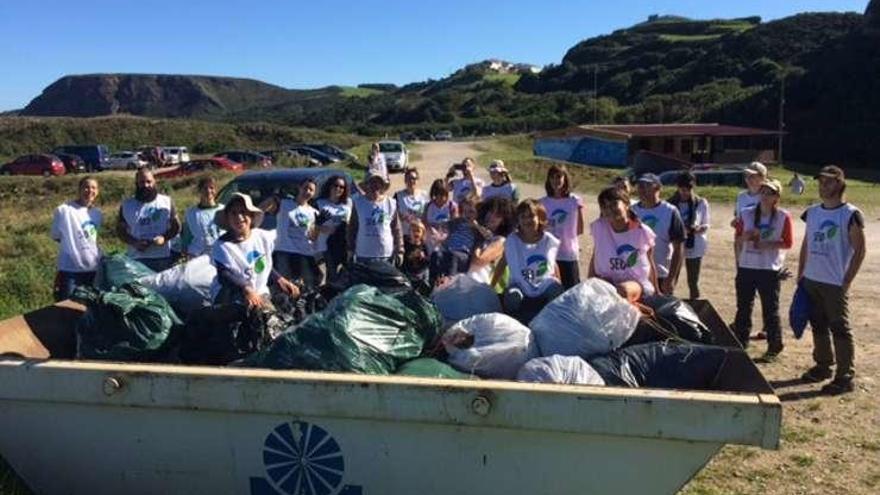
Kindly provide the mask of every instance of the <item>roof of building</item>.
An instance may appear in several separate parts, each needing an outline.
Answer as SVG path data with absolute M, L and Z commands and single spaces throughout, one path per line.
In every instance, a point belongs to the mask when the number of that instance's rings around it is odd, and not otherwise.
M 630 125 L 581 125 L 562 130 L 543 133 L 542 136 L 551 137 L 564 137 L 582 135 L 596 135 L 612 139 L 629 139 L 635 137 L 666 137 L 689 136 L 761 136 L 778 135 L 780 131 L 746 127 L 742 127 L 713 123 L 698 123 L 694 124 L 652 124 Z

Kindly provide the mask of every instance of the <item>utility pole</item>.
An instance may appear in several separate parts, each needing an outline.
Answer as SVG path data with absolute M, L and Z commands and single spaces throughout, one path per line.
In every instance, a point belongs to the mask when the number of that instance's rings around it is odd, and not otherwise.
M 594 119 L 593 124 L 598 126 L 598 65 L 594 63 L 594 74 L 593 95 L 594 115 Z
M 785 86 L 786 74 L 784 71 L 780 83 L 779 115 L 778 130 L 778 140 L 777 163 L 781 165 L 783 162 L 783 144 L 785 124 L 784 118 L 785 96 Z

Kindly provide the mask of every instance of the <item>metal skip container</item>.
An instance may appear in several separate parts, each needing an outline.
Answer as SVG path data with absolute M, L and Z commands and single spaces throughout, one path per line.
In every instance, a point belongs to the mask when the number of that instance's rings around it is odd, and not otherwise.
M 0 409 L 0 453 L 37 494 L 241 493 L 294 495 L 429 494 L 525 494 L 676 493 L 726 443 L 773 449 L 779 446 L 781 403 L 745 353 L 733 353 L 716 380 L 717 392 L 526 384 L 496 381 L 465 381 L 330 373 L 71 361 L 75 346 L 71 327 L 82 308 L 66 302 L 0 322 Z M 708 302 L 696 307 L 714 332 L 732 339 Z

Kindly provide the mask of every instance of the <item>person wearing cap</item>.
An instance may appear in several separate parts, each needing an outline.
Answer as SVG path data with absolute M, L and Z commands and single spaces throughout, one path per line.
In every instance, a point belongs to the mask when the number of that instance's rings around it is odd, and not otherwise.
M 212 301 L 216 304 L 243 303 L 250 308 L 271 307 L 269 285 L 273 284 L 293 298 L 299 297 L 300 289 L 273 269 L 272 254 L 275 248 L 276 232 L 260 229 L 265 213 L 254 205 L 249 195 L 238 193 L 234 193 L 224 208 L 215 214 L 215 223 L 226 231 L 213 246 L 211 253 L 211 261 L 218 271 L 211 288 Z
M 684 172 L 679 175 L 677 181 L 677 190 L 668 201 L 679 209 L 685 231 L 685 264 L 690 300 L 700 299 L 699 280 L 702 259 L 706 252 L 708 241 L 708 231 L 711 223 L 709 205 L 707 200 L 697 195 L 694 189 L 696 185 L 696 176 L 690 172 Z
M 184 215 L 184 221 L 180 235 L 181 247 L 186 256 L 192 258 L 210 253 L 213 245 L 222 233 L 214 221 L 216 212 L 222 209 L 223 205 L 216 202 L 217 187 L 216 180 L 212 177 L 203 177 L 198 181 L 197 188 L 200 197 L 199 203 L 186 209 Z
M 774 179 L 767 179 L 760 189 L 761 199 L 757 206 L 742 211 L 736 229 L 741 251 L 737 257 L 738 267 L 735 284 L 737 300 L 737 307 L 734 329 L 743 346 L 747 347 L 752 324 L 752 312 L 756 291 L 761 300 L 764 331 L 767 337 L 768 347 L 763 360 L 770 361 L 776 358 L 783 349 L 783 345 L 779 306 L 781 283 L 780 272 L 784 269 L 786 252 L 793 246 L 793 226 L 790 213 L 778 206 L 782 189 L 781 183 Z
M 579 238 L 584 233 L 583 202 L 580 197 L 571 192 L 571 178 L 567 169 L 561 165 L 552 165 L 548 171 L 545 183 L 546 196 L 539 200 L 547 213 L 547 228 L 560 242 L 557 257 L 563 288 L 568 289 L 580 283 L 579 262 L 580 247 Z
M 830 394 L 838 394 L 853 391 L 854 365 L 854 345 L 848 310 L 848 294 L 852 283 L 859 271 L 865 256 L 864 217 L 858 208 L 846 202 L 845 196 L 846 184 L 844 171 L 839 167 L 830 165 L 822 168 L 816 178 L 819 182 L 819 192 L 822 203 L 807 209 L 801 217 L 806 223 L 806 230 L 798 264 L 798 279 L 808 294 L 811 302 L 810 320 L 813 336 L 815 365 L 801 376 L 804 381 L 817 383 L 832 377 L 832 366 L 836 365 L 834 380 L 823 387 L 822 392 Z
M 169 268 L 172 263 L 170 240 L 177 236 L 180 230 L 180 224 L 174 204 L 169 196 L 158 193 L 156 180 L 152 172 L 143 168 L 138 170 L 135 176 L 136 188 L 135 196 L 124 200 L 120 206 L 116 230 L 118 235 L 128 246 L 128 256 L 142 263 L 154 271 L 159 272 Z
M 394 199 L 386 195 L 390 183 L 386 175 L 369 172 L 364 182 L 364 194 L 353 197 L 352 217 L 348 227 L 348 245 L 355 260 L 360 261 L 380 260 L 401 265 L 404 251 L 402 231 L 397 210 L 397 205 Z
M 657 274 L 659 292 L 666 295 L 672 295 L 684 260 L 684 248 L 685 232 L 679 211 L 675 206 L 661 199 L 661 183 L 659 177 L 654 174 L 648 173 L 639 177 L 637 181 L 637 189 L 639 197 L 639 202 L 632 206 L 632 211 L 638 216 L 642 223 L 652 229 L 656 236 L 654 251 L 654 258 Z
M 757 205 L 761 198 L 760 190 L 768 174 L 766 166 L 759 162 L 753 162 L 743 169 L 745 177 L 747 188 L 739 192 L 737 196 L 734 211 L 734 217 L 730 225 L 735 229 L 743 211 Z M 734 241 L 734 252 L 735 258 L 741 251 L 741 247 L 738 243 L 738 238 L 735 234 Z
M 511 200 L 515 205 L 519 200 L 519 195 L 517 187 L 513 184 L 508 170 L 502 160 L 494 160 L 490 165 L 488 170 L 490 174 L 491 183 L 483 187 L 481 197 L 483 201 L 493 197 L 502 197 Z
M 57 207 L 53 215 L 50 233 L 52 239 L 59 243 L 59 253 L 57 263 L 57 271 L 54 294 L 56 301 L 67 300 L 78 286 L 89 285 L 93 283 L 100 262 L 101 252 L 97 242 L 97 238 L 103 219 L 102 211 L 94 204 L 100 191 L 97 180 L 91 177 L 85 177 L 79 181 L 77 199 L 66 202 Z
M 451 179 L 449 182 L 451 188 L 453 201 L 460 203 L 466 196 L 473 196 L 480 200 L 483 186 L 483 181 L 473 175 L 476 167 L 476 161 L 472 158 L 465 158 L 461 164 L 457 164 L 450 167 L 449 172 L 452 173 L 461 172 L 462 176 Z
M 423 217 L 426 208 L 430 201 L 428 194 L 423 190 L 416 188 L 420 177 L 419 171 L 415 168 L 407 168 L 404 173 L 405 188 L 395 193 L 394 198 L 397 204 L 397 209 L 400 219 L 402 232 L 405 244 L 410 241 L 410 228 L 413 222 L 418 221 Z

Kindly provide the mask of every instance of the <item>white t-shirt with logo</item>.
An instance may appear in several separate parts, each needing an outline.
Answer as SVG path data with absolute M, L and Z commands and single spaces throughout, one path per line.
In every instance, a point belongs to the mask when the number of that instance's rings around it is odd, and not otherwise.
M 308 233 L 314 228 L 318 211 L 307 203 L 302 205 L 291 199 L 283 199 L 280 203 L 277 219 L 277 232 L 276 251 L 300 254 L 310 256 L 314 255 L 316 251 L 316 244 L 308 237 Z
M 355 241 L 355 256 L 362 258 L 386 258 L 394 255 L 394 240 L 391 225 L 392 221 L 397 213 L 396 203 L 393 198 L 387 196 L 374 203 L 364 195 L 358 195 L 353 200 L 353 206 L 357 213 L 358 221 L 357 237 Z
M 574 194 L 564 198 L 544 197 L 539 200 L 546 210 L 548 223 L 547 230 L 560 240 L 558 259 L 564 261 L 577 261 L 579 257 L 579 246 L 577 229 L 579 212 L 583 205 L 582 199 Z
M 352 201 L 349 197 L 344 203 L 337 203 L 325 198 L 316 200 L 319 214 L 325 215 L 329 218 L 321 227 L 333 226 L 337 230 L 343 223 L 347 224 L 351 215 Z M 322 233 L 319 234 L 315 248 L 317 253 L 322 253 L 327 251 L 327 241 L 332 233 Z
M 211 262 L 216 267 L 224 267 L 236 278 L 243 280 L 260 295 L 270 295 L 268 284 L 272 268 L 272 253 L 275 247 L 276 231 L 269 231 L 261 229 L 253 229 L 249 238 L 240 242 L 220 241 L 214 244 L 211 254 Z M 221 288 L 218 274 L 212 283 L 211 292 L 212 299 L 216 298 Z
M 482 188 L 481 195 L 481 200 L 484 201 L 493 197 L 502 197 L 515 202 L 517 195 L 517 187 L 511 182 L 505 182 L 504 184 L 496 185 L 494 183 L 490 183 Z
M 664 278 L 668 276 L 673 254 L 673 242 L 684 239 L 683 225 L 677 208 L 666 201 L 660 201 L 654 208 L 646 208 L 640 203 L 631 207 L 643 224 L 649 227 L 656 236 L 654 258 L 658 278 Z
M 734 214 L 736 219 L 740 219 L 743 213 L 746 209 L 753 208 L 760 202 L 761 197 L 760 192 L 753 194 L 748 191 L 750 190 L 743 190 L 737 194 Z
M 784 267 L 787 249 L 780 248 L 768 249 L 756 249 L 754 241 L 746 240 L 741 243 L 738 264 L 742 268 L 779 271 Z M 784 233 L 787 229 L 790 235 L 792 229 L 790 212 L 778 208 L 775 214 L 762 213 L 757 226 L 761 240 L 770 242 L 775 241 L 782 241 Z M 749 208 L 741 213 L 742 231 L 756 230 L 755 216 L 758 208 Z
M 448 200 L 442 207 L 437 207 L 435 203 L 432 200 L 427 206 L 425 215 L 428 226 L 435 227 L 440 227 L 444 226 L 452 219 L 455 208 L 455 204 L 452 200 Z
M 453 200 L 457 203 L 459 203 L 469 195 L 476 194 L 478 189 L 482 189 L 484 182 L 480 179 L 475 177 L 473 183 L 471 180 L 464 178 L 460 178 L 452 180 L 453 190 Z
M 123 201 L 121 208 L 123 217 L 126 223 L 129 235 L 138 240 L 151 240 L 166 233 L 170 227 L 173 207 L 171 197 L 159 193 L 151 202 L 143 203 L 135 198 L 129 198 Z M 171 243 L 167 242 L 161 246 L 152 245 L 141 252 L 132 246 L 128 247 L 127 256 L 136 259 L 156 259 L 170 257 L 171 253 Z
M 54 213 L 51 229 L 51 237 L 60 243 L 60 248 L 57 265 L 59 271 L 80 273 L 96 271 L 100 260 L 101 254 L 97 244 L 97 236 L 101 226 L 103 218 L 101 211 L 95 207 L 86 207 L 73 200 L 57 207 Z
M 213 207 L 207 208 L 195 206 L 188 208 L 185 213 L 185 223 L 184 227 L 189 233 L 191 238 L 186 249 L 187 254 L 194 257 L 210 253 L 213 245 L 223 232 L 214 222 L 216 212 L 224 208 L 224 205 L 219 204 Z
M 805 277 L 814 281 L 838 286 L 842 286 L 854 254 L 854 250 L 850 242 L 849 229 L 853 221 L 863 222 L 861 211 L 854 206 L 847 203 L 833 209 L 826 209 L 821 204 L 813 206 L 805 211 L 802 218 L 806 221 L 806 237 L 808 252 L 804 273 Z M 857 215 L 856 219 L 852 218 Z
M 709 207 L 708 202 L 705 198 L 700 198 L 696 205 L 693 226 L 698 227 L 705 227 L 707 230 L 694 234 L 694 243 L 692 248 L 685 247 L 685 257 L 688 259 L 703 258 L 707 250 L 708 240 L 708 228 L 711 224 Z M 687 218 L 689 214 L 690 206 L 687 202 L 677 204 L 683 224 L 684 223 L 685 228 L 689 227 Z
M 558 282 L 555 273 L 559 240 L 549 232 L 545 232 L 543 236 L 536 244 L 526 244 L 517 233 L 510 234 L 505 243 L 504 252 L 510 275 L 510 286 L 518 288 L 528 297 L 540 297 L 554 281 Z
M 624 232 L 615 232 L 607 220 L 601 218 L 591 223 L 590 229 L 594 242 L 594 268 L 596 275 L 603 279 L 616 284 L 629 281 L 633 281 L 641 284 L 644 295 L 651 295 L 655 292 L 651 276 L 651 270 L 648 252 L 655 244 L 656 234 L 647 226 L 640 223 Z
M 404 189 L 395 194 L 398 214 L 401 222 L 401 229 L 404 236 L 410 236 L 410 224 L 415 220 L 420 220 L 430 200 L 428 196 L 424 191 L 416 190 L 414 194 L 410 194 Z

